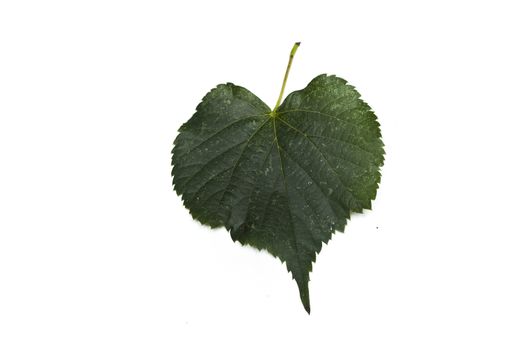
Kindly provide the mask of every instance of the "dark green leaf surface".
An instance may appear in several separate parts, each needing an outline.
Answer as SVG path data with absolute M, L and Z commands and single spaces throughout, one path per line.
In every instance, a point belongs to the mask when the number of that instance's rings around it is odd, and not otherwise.
M 173 186 L 195 219 L 212 227 L 226 227 L 234 240 L 267 251 L 284 261 L 298 285 L 301 299 L 306 311 L 310 312 L 308 284 L 310 271 L 323 242 L 327 243 L 335 230 L 343 231 L 350 213 L 369 209 L 377 191 L 384 152 L 379 125 L 374 114 L 355 89 L 344 80 L 334 76 L 320 75 L 311 81 L 305 89 L 291 93 L 275 112 L 248 90 L 230 83 L 218 86 L 206 95 L 192 118 L 180 128 L 173 151 Z

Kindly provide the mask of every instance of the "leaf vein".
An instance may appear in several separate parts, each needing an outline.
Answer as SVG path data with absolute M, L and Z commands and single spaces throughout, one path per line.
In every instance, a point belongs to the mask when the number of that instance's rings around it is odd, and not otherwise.
M 291 110 L 283 111 L 279 112 L 282 114 L 284 113 L 297 112 L 301 112 L 318 114 L 320 115 L 329 117 L 341 122 L 349 124 L 353 126 L 354 127 L 356 127 L 356 125 L 350 121 L 348 120 L 339 118 L 336 116 L 322 112 L 310 110 L 300 109 L 294 109 L 296 110 Z M 347 111 L 344 111 L 337 115 L 341 115 L 349 111 L 350 110 L 345 110 Z M 363 151 L 374 154 L 370 151 L 366 151 L 368 150 L 363 149 Z M 371 144 L 369 143 L 364 141 L 365 144 Z M 361 147 L 360 145 L 356 144 L 357 147 Z
M 244 121 L 258 117 L 265 117 L 265 115 L 264 114 L 260 114 L 258 115 L 252 115 L 241 118 L 231 123 L 230 123 L 203 140 L 197 145 L 187 152 L 186 151 L 187 154 L 192 152 L 208 141 L 217 136 L 232 126 L 239 123 L 240 122 Z
M 213 158 L 205 162 L 201 168 L 193 174 L 189 176 L 188 180 L 187 180 L 183 186 L 184 187 L 186 187 L 190 181 L 200 173 L 213 161 L 221 157 L 233 149 L 243 144 L 246 141 L 242 141 L 242 142 L 236 144 L 224 150 L 217 155 L 213 157 Z
M 289 199 L 289 195 L 285 173 L 284 165 L 282 157 L 280 151 L 281 145 L 280 147 L 276 127 L 276 118 L 273 118 L 273 126 L 278 155 L 279 156 L 282 176 L 284 187 L 286 193 L 285 198 L 286 198 L 289 216 L 291 223 L 295 246 L 295 253 L 297 257 L 297 261 L 299 262 L 301 261 L 299 253 L 298 244 L 298 237 L 296 234 L 294 222 L 291 209 L 291 205 Z
M 226 192 L 229 187 L 231 184 L 232 178 L 235 171 L 238 165 L 250 142 L 255 135 L 257 135 L 260 130 L 269 122 L 270 118 L 269 118 L 264 121 L 264 122 L 260 124 L 245 142 L 245 144 L 242 150 L 233 167 L 228 181 L 224 191 L 218 203 L 219 206 L 221 206 L 223 200 Z
M 305 137 L 315 148 L 323 158 L 328 166 L 335 174 L 337 178 L 344 187 L 344 188 L 350 192 L 351 192 L 347 185 L 344 183 L 340 176 L 333 167 L 332 165 L 326 157 L 324 153 L 320 150 L 316 143 L 312 140 L 304 133 L 282 119 L 281 120 L 278 116 L 277 118 L 281 121 L 287 126 L 298 133 L 299 133 Z

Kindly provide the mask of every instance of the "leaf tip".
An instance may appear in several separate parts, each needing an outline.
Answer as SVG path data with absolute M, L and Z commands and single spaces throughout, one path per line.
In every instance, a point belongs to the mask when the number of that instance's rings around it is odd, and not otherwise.
M 301 298 L 304 308 L 308 315 L 310 315 L 310 305 L 309 296 L 306 297 L 308 298 L 305 298 L 301 296 Z
M 310 301 L 308 285 L 308 281 L 301 281 L 297 280 L 297 284 L 299 289 L 300 297 L 302 303 L 306 312 L 310 315 Z
M 310 305 L 308 304 L 306 305 L 304 305 L 304 307 L 308 315 L 310 315 Z

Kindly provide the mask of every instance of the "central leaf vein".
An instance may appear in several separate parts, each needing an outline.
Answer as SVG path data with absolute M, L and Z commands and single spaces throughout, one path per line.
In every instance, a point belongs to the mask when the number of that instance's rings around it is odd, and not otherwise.
M 298 246 L 298 238 L 296 232 L 290 203 L 289 198 L 289 193 L 285 173 L 285 168 L 282 156 L 280 151 L 281 147 L 279 143 L 276 127 L 276 118 L 272 118 L 273 122 L 273 127 L 278 154 L 280 162 L 281 171 L 282 175 L 284 188 L 286 193 L 285 196 L 287 203 L 288 210 L 289 216 L 291 223 L 293 235 L 295 246 L 295 251 L 297 258 L 298 263 L 301 261 Z

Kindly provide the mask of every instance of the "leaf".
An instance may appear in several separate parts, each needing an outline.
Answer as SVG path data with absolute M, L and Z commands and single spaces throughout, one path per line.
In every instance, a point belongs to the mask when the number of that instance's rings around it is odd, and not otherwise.
M 264 249 L 284 262 L 298 285 L 301 300 L 308 314 L 310 310 L 308 283 L 310 271 L 323 242 L 327 243 L 335 231 L 343 231 L 351 212 L 360 212 L 371 207 L 371 201 L 376 196 L 384 154 L 379 125 L 370 107 L 360 99 L 359 93 L 343 79 L 323 74 L 316 77 L 304 89 L 291 93 L 274 111 L 247 89 L 230 83 L 219 85 L 205 96 L 190 120 L 181 126 L 174 144 L 172 163 L 173 185 L 195 220 L 212 227 L 225 227 L 230 233 L 233 240 L 260 249 Z M 283 87 L 286 81 L 294 51 L 292 52 Z

